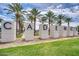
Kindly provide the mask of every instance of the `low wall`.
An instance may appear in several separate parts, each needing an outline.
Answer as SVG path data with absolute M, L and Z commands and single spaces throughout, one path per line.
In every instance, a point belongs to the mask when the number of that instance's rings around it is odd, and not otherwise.
M 1 27 L 1 37 L 0 42 L 11 42 L 16 40 L 16 23 L 12 21 L 3 21 Z
M 40 39 L 45 39 L 49 38 L 48 31 L 48 25 L 46 24 L 40 24 L 39 27 L 39 33 Z
M 55 38 L 59 38 L 59 27 L 56 25 L 51 25 L 50 30 L 50 37 Z
M 24 26 L 25 28 L 24 37 L 26 41 L 33 40 L 34 40 L 34 23 L 29 23 L 25 22 Z

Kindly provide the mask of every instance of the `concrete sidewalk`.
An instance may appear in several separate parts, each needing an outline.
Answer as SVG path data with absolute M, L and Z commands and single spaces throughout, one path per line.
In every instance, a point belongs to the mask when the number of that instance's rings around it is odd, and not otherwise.
M 52 42 L 59 41 L 72 39 L 77 38 L 79 38 L 79 37 L 69 37 L 67 38 L 63 38 L 55 39 L 51 39 L 41 40 L 36 38 L 32 41 L 28 41 L 28 42 L 21 40 L 17 40 L 14 42 L 2 44 L 0 44 L 0 49 L 13 47 L 21 46 L 30 45 L 43 43 Z

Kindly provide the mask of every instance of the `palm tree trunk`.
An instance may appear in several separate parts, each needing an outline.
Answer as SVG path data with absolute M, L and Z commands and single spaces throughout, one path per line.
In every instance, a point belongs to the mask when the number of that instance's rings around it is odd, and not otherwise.
M 49 19 L 49 36 L 50 34 L 50 17 Z
M 60 18 L 59 27 L 59 37 L 62 37 L 62 32 L 61 27 L 62 23 Z
M 34 20 L 34 35 L 35 37 L 36 29 L 36 17 Z
M 22 25 L 20 19 L 19 22 L 19 35 L 22 31 Z
M 20 21 L 19 23 L 19 17 L 20 17 L 19 13 L 16 13 L 16 34 L 19 34 L 20 24 L 19 26 Z
M 68 24 L 68 37 L 69 35 L 69 30 L 70 26 L 69 25 L 69 21 Z
M 61 18 L 60 21 L 59 26 L 61 26 L 62 25 Z
M 68 28 L 69 26 L 69 21 L 68 23 Z
M 16 36 L 18 34 L 19 26 L 18 20 L 16 18 Z

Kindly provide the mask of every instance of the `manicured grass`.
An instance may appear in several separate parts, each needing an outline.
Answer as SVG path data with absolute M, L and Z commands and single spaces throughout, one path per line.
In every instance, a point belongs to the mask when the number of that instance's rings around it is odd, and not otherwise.
M 0 49 L 0 55 L 8 56 L 12 55 L 13 56 L 17 56 L 15 55 L 20 56 L 29 56 L 27 55 L 32 56 L 79 56 L 79 38 L 75 38 L 77 39 L 66 40 L 62 41 L 51 42 L 49 43 L 45 43 L 33 45 L 24 46 L 16 47 L 12 48 Z

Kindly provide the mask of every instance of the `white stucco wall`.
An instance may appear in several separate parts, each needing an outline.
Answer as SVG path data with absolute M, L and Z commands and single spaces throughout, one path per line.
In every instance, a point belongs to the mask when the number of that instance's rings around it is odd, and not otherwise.
M 13 21 L 3 21 L 1 27 L 1 37 L 0 42 L 9 42 L 17 40 L 16 39 L 16 23 Z M 12 24 L 7 24 L 6 27 L 11 27 L 11 29 L 5 29 L 3 25 L 4 25 L 5 22 L 10 22 Z
M 43 30 L 43 26 L 46 25 L 47 25 L 47 27 L 49 26 L 46 24 L 40 24 L 39 27 L 39 35 L 41 39 L 45 39 L 49 38 L 48 32 L 48 27 L 47 29 L 47 30 Z
M 73 34 L 74 36 L 78 36 L 78 31 L 76 27 L 74 27 L 73 30 Z
M 24 36 L 26 41 L 33 40 L 34 40 L 34 23 L 29 23 L 25 22 L 24 25 L 25 29 Z M 29 24 L 31 25 L 32 29 L 27 27 L 30 25 Z M 27 28 L 28 28 L 28 29 L 27 30 Z
M 71 27 L 69 27 L 69 32 L 68 30 L 69 35 L 67 36 L 73 36 L 73 27 L 71 31 Z
M 57 25 L 51 25 L 50 30 L 50 37 L 55 38 L 59 38 L 59 27 Z M 57 26 L 57 30 L 54 28 Z
M 67 27 L 65 26 L 61 26 L 59 27 L 60 29 L 59 34 L 60 32 L 59 36 L 60 34 L 60 37 L 67 37 Z M 63 28 L 66 27 L 66 30 Z

